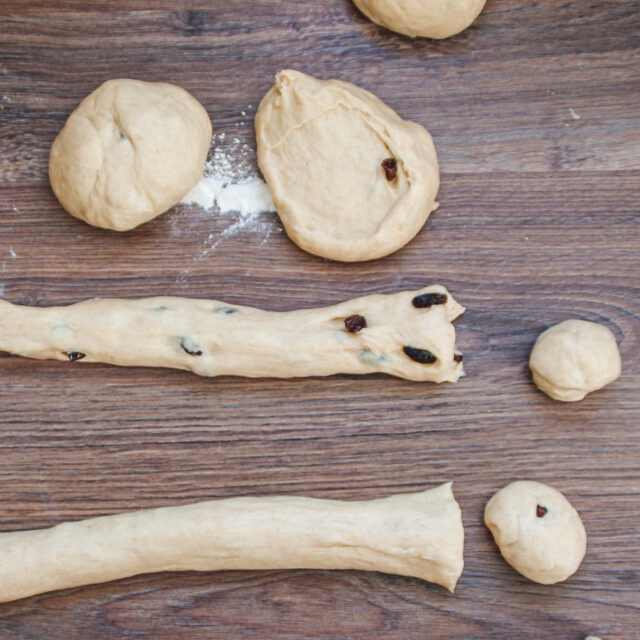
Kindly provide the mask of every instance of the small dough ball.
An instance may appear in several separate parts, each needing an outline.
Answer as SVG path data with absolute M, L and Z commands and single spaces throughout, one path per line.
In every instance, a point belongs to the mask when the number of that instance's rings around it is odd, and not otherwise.
M 296 71 L 286 70 L 277 74 L 274 86 L 262 100 L 256 118 L 258 162 L 272 193 L 275 206 L 290 238 L 304 250 L 323 257 L 346 262 L 370 260 L 384 256 L 402 247 L 417 234 L 437 205 L 435 201 L 439 185 L 439 172 L 435 148 L 428 132 L 417 123 L 405 121 L 374 95 L 352 84 L 336 80 L 322 81 Z
M 552 584 L 566 580 L 578 570 L 586 552 L 586 533 L 580 516 L 567 499 L 557 490 L 542 483 L 531 481 L 518 481 L 510 484 L 496 493 L 487 503 L 484 514 L 485 524 L 490 530 L 505 560 L 517 571 L 529 579 L 542 584 Z
M 462 31 L 472 24 L 484 7 L 486 0 L 354 0 L 357 7 L 373 22 L 396 32 L 413 37 L 424 37 L 438 39 L 448 38 Z
M 531 353 L 529 365 L 533 374 L 534 383 L 549 396 L 557 400 L 569 402 L 582 400 L 587 394 L 601 388 L 617 379 L 621 373 L 621 359 L 615 338 L 609 329 L 596 323 L 576 319 L 572 319 L 560 323 L 544 331 L 538 338 Z
M 212 133 L 211 123 L 206 111 L 196 99 L 180 87 L 164 83 L 152 83 L 129 79 L 115 79 L 106 82 L 84 99 L 70 116 L 52 145 L 49 161 L 49 175 L 52 188 L 60 203 L 70 214 L 95 226 L 121 231 L 129 230 L 161 214 L 176 204 L 198 181 L 202 175 Z

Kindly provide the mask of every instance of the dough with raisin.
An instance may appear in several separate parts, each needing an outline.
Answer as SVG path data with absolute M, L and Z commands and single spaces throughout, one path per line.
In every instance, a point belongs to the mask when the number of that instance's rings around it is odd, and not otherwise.
M 539 482 L 529 481 L 517 481 L 508 485 L 496 493 L 486 505 L 484 516 L 485 524 L 490 530 L 505 560 L 517 571 L 531 580 L 543 584 L 553 584 L 567 579 L 577 571 L 586 553 L 586 533 L 580 516 L 564 495 L 552 487 Z
M 454 382 L 463 374 L 462 355 L 456 350 L 454 321 L 465 310 L 443 286 L 434 285 L 420 290 L 361 297 L 328 307 L 280 312 L 268 311 L 211 300 L 161 297 L 134 300 L 112 299 L 94 299 L 63 307 L 27 307 L 0 300 L 0 350 L 31 358 L 61 360 L 74 363 L 102 362 L 125 366 L 147 366 L 185 369 L 204 376 L 234 375 L 250 377 L 280 377 L 326 376 L 341 373 L 357 374 L 384 373 L 417 381 Z
M 259 165 L 270 188 L 277 211 L 290 238 L 304 250 L 323 257 L 341 261 L 363 261 L 381 257 L 400 249 L 417 234 L 437 205 L 435 200 L 439 185 L 439 172 L 435 148 L 428 132 L 417 123 L 405 121 L 374 95 L 352 84 L 337 80 L 323 81 L 296 71 L 286 70 L 277 74 L 274 86 L 262 100 L 256 118 L 257 147 Z
M 114 79 L 106 82 L 84 99 L 70 116 L 52 145 L 49 161 L 49 176 L 53 191 L 64 208 L 72 215 L 94 226 L 121 231 L 129 230 L 152 219 L 175 205 L 199 180 L 203 172 L 212 133 L 211 123 L 206 111 L 196 99 L 179 86 L 163 83 L 153 83 L 130 79 Z

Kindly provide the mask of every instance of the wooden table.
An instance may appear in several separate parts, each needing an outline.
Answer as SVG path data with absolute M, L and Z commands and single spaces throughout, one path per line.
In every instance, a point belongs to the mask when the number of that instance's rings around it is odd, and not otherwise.
M 334 303 L 358 295 L 444 283 L 468 309 L 457 325 L 468 375 L 456 385 L 419 384 L 383 376 L 293 380 L 203 379 L 183 372 L 29 361 L 6 356 L 0 359 L 0 531 L 42 527 L 69 519 L 240 494 L 297 494 L 358 500 L 423 488 L 453 479 L 466 526 L 466 568 L 455 595 L 415 579 L 361 572 L 276 571 L 149 575 L 0 605 L 0 639 L 144 638 L 527 639 L 638 638 L 640 626 L 640 170 L 640 1 L 491 0 L 473 28 L 445 42 L 413 41 L 373 26 L 346 0 L 301 1 L 239 0 L 199 2 L 123 0 L 89 2 L 4 0 L 0 11 L 0 291 L 7 300 L 38 305 L 64 304 L 95 296 L 177 295 L 213 298 L 277 310 Z M 442 168 L 441 207 L 414 241 L 393 256 L 366 264 L 335 264 L 303 253 L 286 238 L 275 215 L 265 215 L 259 228 L 221 235 L 236 218 L 180 206 L 136 231 L 120 234 L 94 229 L 70 217 L 58 205 L 47 184 L 49 144 L 79 100 L 107 78 L 124 77 L 175 82 L 193 93 L 208 109 L 215 131 L 255 147 L 252 117 L 276 70 L 287 67 L 352 81 L 376 93 L 403 116 L 424 124 L 434 136 Z M 481 521 L 484 504 L 494 491 L 517 477 L 541 480 L 561 488 L 583 515 L 590 544 L 582 569 L 567 583 L 547 588 L 527 581 L 505 565 Z M 541 330 L 569 316 L 598 321 L 612 328 L 621 346 L 624 374 L 614 385 L 577 404 L 555 403 L 533 388 L 526 364 L 530 348 Z

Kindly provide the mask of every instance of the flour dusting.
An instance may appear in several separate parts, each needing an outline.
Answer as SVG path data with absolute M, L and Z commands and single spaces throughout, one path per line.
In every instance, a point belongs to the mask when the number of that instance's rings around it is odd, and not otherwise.
M 232 228 L 257 231 L 264 222 L 260 222 L 260 215 L 275 212 L 270 190 L 266 184 L 258 175 L 251 162 L 251 151 L 249 145 L 241 143 L 238 138 L 233 138 L 229 143 L 225 141 L 226 135 L 223 133 L 213 136 L 211 156 L 205 167 L 204 175 L 195 187 L 183 198 L 182 203 L 196 205 L 207 211 L 216 211 L 221 214 L 238 213 L 239 218 L 231 223 L 225 231 L 230 236 Z
M 193 260 L 200 260 L 225 239 L 244 233 L 251 233 L 262 237 L 261 243 L 265 243 L 271 234 L 283 231 L 274 215 L 276 211 L 268 185 L 262 180 L 259 174 L 253 149 L 247 144 L 243 144 L 240 139 L 221 133 L 213 135 L 209 157 L 202 177 L 198 183 L 183 199 L 181 204 L 197 206 L 207 212 L 217 214 L 225 223 L 224 229 L 209 234 L 202 252 Z

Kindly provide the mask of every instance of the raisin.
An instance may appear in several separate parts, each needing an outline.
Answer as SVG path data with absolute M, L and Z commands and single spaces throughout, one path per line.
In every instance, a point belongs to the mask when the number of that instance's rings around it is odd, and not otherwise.
M 405 346 L 403 349 L 404 353 L 410 358 L 415 361 L 422 364 L 432 364 L 436 362 L 437 358 L 434 354 L 427 350 L 408 346 Z
M 541 518 L 545 516 L 548 511 L 549 510 L 545 507 L 537 504 L 536 509 L 536 514 L 538 518 Z
M 344 320 L 345 329 L 350 333 L 358 333 L 367 326 L 366 320 L 363 316 L 355 314 L 348 317 Z
M 453 360 L 457 363 L 459 363 L 463 361 L 463 354 L 459 353 L 455 353 L 453 357 Z
M 237 314 L 239 310 L 232 307 L 226 306 L 222 306 L 220 307 L 216 307 L 213 311 L 216 313 L 227 315 L 230 315 Z
M 192 348 L 191 344 L 187 345 L 186 339 L 182 339 L 180 345 L 183 350 L 188 354 L 195 357 L 203 355 L 203 351 Z
M 414 307 L 419 308 L 429 308 L 434 305 L 441 305 L 446 303 L 449 297 L 445 294 L 439 293 L 426 293 L 417 296 L 413 298 L 412 303 Z
M 84 358 L 87 356 L 84 353 L 75 351 L 67 351 L 66 354 L 71 362 L 73 362 Z
M 391 157 L 382 161 L 382 167 L 385 173 L 386 179 L 391 182 L 397 177 L 397 162 L 395 158 Z

